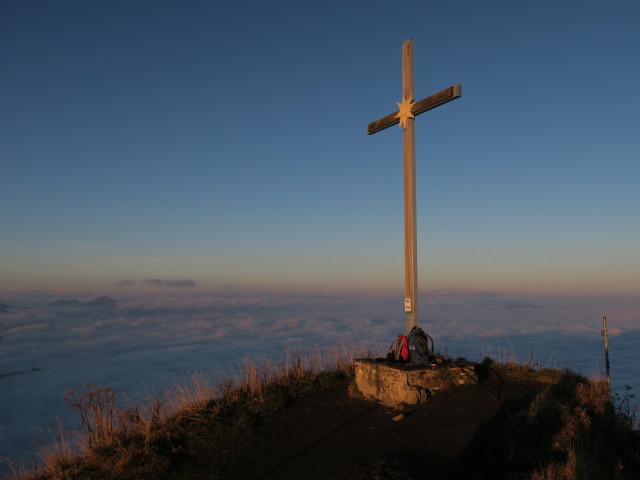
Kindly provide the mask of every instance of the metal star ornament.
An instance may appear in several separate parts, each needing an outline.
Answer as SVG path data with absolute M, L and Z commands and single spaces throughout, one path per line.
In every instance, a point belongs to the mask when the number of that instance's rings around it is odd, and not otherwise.
M 411 98 L 404 98 L 402 103 L 397 103 L 399 110 L 395 118 L 400 118 L 399 125 L 402 128 L 406 128 L 408 118 L 415 118 L 411 111 L 414 104 L 414 102 L 411 102 Z

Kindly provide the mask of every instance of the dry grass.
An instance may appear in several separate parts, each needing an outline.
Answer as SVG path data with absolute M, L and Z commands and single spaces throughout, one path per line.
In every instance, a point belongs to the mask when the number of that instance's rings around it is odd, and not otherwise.
M 575 480 L 579 478 L 586 478 L 578 475 L 579 466 L 578 461 L 578 456 L 575 448 L 571 448 L 567 453 L 566 459 L 563 461 L 552 461 L 541 467 L 532 473 L 531 480 Z
M 8 479 L 37 478 L 34 474 L 39 471 L 46 470 L 51 472 L 57 478 L 74 478 L 78 472 L 77 463 L 78 452 L 84 451 L 85 445 L 83 437 L 76 432 L 65 431 L 63 425 L 58 421 L 55 429 L 49 429 L 50 438 L 52 439 L 50 443 L 40 447 L 36 451 L 36 456 L 37 460 L 29 462 L 24 462 L 20 464 L 9 463 L 10 471 L 8 475 Z
M 61 425 L 52 436 L 50 444 L 38 451 L 38 464 L 12 465 L 9 480 L 62 480 L 78 478 L 94 478 L 109 479 L 173 477 L 172 468 L 183 463 L 185 452 L 204 450 L 211 441 L 225 450 L 225 443 L 241 442 L 243 437 L 261 418 L 296 396 L 353 376 L 353 359 L 380 353 L 380 347 L 371 344 L 342 342 L 323 350 L 317 349 L 310 354 L 288 351 L 279 360 L 266 357 L 258 361 L 246 358 L 228 372 L 228 376 L 219 381 L 202 372 L 195 372 L 168 388 L 160 398 L 151 398 L 139 405 L 124 409 L 119 407 L 116 392 L 109 388 L 88 384 L 81 389 L 68 392 L 65 399 L 79 415 L 84 431 L 64 431 Z
M 202 408 L 213 398 L 219 397 L 220 389 L 210 377 L 203 372 L 192 372 L 185 378 L 174 383 L 172 387 L 166 390 L 162 400 L 156 400 L 155 415 L 159 414 L 161 410 L 175 412 L 182 410 L 187 406 L 190 408 Z
M 528 445 L 529 449 L 528 456 L 531 460 L 538 460 L 538 465 L 531 477 L 537 480 L 565 479 L 569 480 L 584 479 L 636 479 L 640 473 L 640 457 L 638 432 L 632 429 L 634 420 L 610 401 L 608 382 L 595 378 L 589 380 L 582 376 L 566 370 L 557 382 L 552 383 L 539 394 L 515 421 L 520 434 L 537 439 Z
M 611 397 L 608 383 L 597 374 L 588 379 L 567 369 L 547 368 L 535 360 L 533 351 L 525 361 L 520 362 L 513 353 L 500 351 L 501 360 L 495 364 L 489 356 L 485 355 L 485 363 L 490 364 L 493 370 L 512 380 L 533 381 L 546 385 L 524 410 L 510 419 L 509 430 L 510 444 L 516 451 L 510 453 L 513 468 L 521 472 L 512 478 L 530 478 L 536 480 L 635 479 L 640 478 L 640 434 L 636 417 L 636 407 L 632 402 L 634 395 L 630 393 L 631 387 L 627 386 L 627 394 L 623 396 L 615 394 Z
M 536 380 L 545 383 L 554 383 L 558 381 L 564 373 L 565 369 L 546 366 L 541 362 L 536 359 L 533 351 L 530 352 L 528 357 L 522 360 L 518 358 L 514 352 L 503 349 L 499 349 L 496 353 L 490 346 L 486 350 L 483 354 L 485 361 L 490 363 L 502 373 L 510 376 L 514 378 L 519 378 L 529 380 Z

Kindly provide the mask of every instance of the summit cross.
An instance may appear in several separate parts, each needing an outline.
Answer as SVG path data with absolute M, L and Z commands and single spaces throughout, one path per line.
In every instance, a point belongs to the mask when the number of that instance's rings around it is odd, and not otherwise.
M 462 87 L 458 84 L 449 87 L 435 94 L 414 103 L 414 56 L 413 39 L 407 39 L 404 43 L 402 49 L 402 102 L 398 104 L 399 110 L 368 124 L 367 131 L 368 136 L 399 123 L 403 131 L 404 167 L 404 228 L 405 250 L 405 310 L 407 317 L 407 333 L 418 324 L 417 254 L 416 205 L 416 189 L 415 170 L 416 166 L 415 145 L 415 117 L 421 114 L 462 96 Z

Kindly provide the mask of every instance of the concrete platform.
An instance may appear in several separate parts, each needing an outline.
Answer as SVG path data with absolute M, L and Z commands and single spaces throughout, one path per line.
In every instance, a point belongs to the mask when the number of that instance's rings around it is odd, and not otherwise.
M 359 391 L 364 397 L 376 400 L 390 407 L 399 407 L 427 402 L 432 394 L 439 391 L 474 382 L 473 375 L 466 374 L 459 368 L 448 365 L 437 365 L 389 363 L 381 359 L 365 359 L 355 359 L 355 375 L 356 385 Z

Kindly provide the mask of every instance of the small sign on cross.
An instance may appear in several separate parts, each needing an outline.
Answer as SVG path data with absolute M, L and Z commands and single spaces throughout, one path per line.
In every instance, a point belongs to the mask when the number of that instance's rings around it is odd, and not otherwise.
M 407 315 L 407 333 L 418 324 L 417 254 L 416 206 L 415 155 L 415 130 L 414 126 L 415 116 L 445 104 L 462 96 L 462 86 L 457 84 L 414 103 L 414 56 L 413 39 L 407 39 L 404 43 L 402 49 L 402 102 L 398 104 L 399 110 L 368 124 L 367 129 L 367 134 L 371 135 L 398 123 L 403 129 L 404 169 L 404 227 L 405 249 L 405 311 Z

